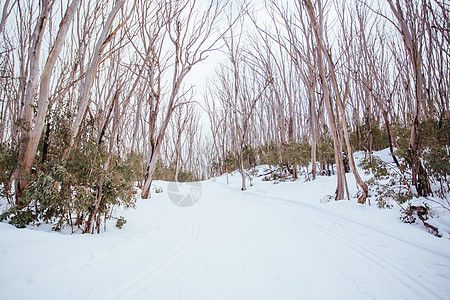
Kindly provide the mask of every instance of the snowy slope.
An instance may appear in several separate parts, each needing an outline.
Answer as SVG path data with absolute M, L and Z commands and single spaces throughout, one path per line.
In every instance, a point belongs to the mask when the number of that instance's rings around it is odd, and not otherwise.
M 0 222 L 0 299 L 448 299 L 450 292 L 450 242 L 448 234 L 439 240 L 421 227 L 400 223 L 397 210 L 383 210 L 373 207 L 357 205 L 355 201 L 319 202 L 324 195 L 333 193 L 335 186 L 334 177 L 320 177 L 314 182 L 297 181 L 278 184 L 256 180 L 250 190 L 242 193 L 239 189 L 240 176 L 230 176 L 230 185 L 226 185 L 226 178 L 222 177 L 202 183 L 200 200 L 192 207 L 179 207 L 170 202 L 167 183 L 155 182 L 165 191 L 148 200 L 138 200 L 137 210 L 115 211 L 116 216 L 123 215 L 129 221 L 120 231 L 111 223 L 107 232 L 97 235 L 68 235 L 38 230 L 18 229 Z M 352 175 L 348 173 L 349 187 L 355 191 Z

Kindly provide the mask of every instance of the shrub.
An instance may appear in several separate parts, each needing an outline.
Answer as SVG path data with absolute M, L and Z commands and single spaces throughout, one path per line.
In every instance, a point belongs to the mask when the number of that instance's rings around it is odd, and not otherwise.
M 54 230 L 59 230 L 66 226 L 71 226 L 72 230 L 83 227 L 89 219 L 93 219 L 99 232 L 102 215 L 106 221 L 110 217 L 112 208 L 116 205 L 122 205 L 126 207 L 134 207 L 133 184 L 142 174 L 142 166 L 140 162 L 140 154 L 130 153 L 123 160 L 118 156 L 113 156 L 110 166 L 106 171 L 104 167 L 108 154 L 105 143 L 99 143 L 97 139 L 95 120 L 88 119 L 81 133 L 78 143 L 67 160 L 61 161 L 61 154 L 66 149 L 69 137 L 68 122 L 69 116 L 63 115 L 54 116 L 51 134 L 44 137 L 49 140 L 41 141 L 41 147 L 46 143 L 46 155 L 43 155 L 43 147 L 39 151 L 35 163 L 37 167 L 36 173 L 31 177 L 27 188 L 22 194 L 20 199 L 24 206 L 23 210 L 11 209 L 3 219 L 22 227 L 32 222 L 48 222 L 54 224 Z M 102 191 L 101 201 L 96 215 L 91 218 L 95 201 Z
M 153 175 L 153 179 L 157 180 L 172 181 L 174 180 L 176 171 L 175 167 L 175 163 L 174 163 L 170 165 L 165 165 L 160 161 L 158 161 Z M 202 180 L 199 178 L 192 172 L 188 170 L 179 169 L 178 176 L 178 181 L 181 182 L 190 182 Z
M 307 167 L 310 163 L 311 151 L 311 147 L 307 141 L 302 141 L 298 142 L 294 141 L 290 141 L 290 142 L 280 146 L 273 143 L 259 146 L 255 148 L 249 146 L 245 146 L 243 151 L 244 169 L 250 169 L 258 165 L 267 165 L 276 166 L 291 171 L 289 176 L 291 176 L 294 167 L 301 166 Z M 234 170 L 239 169 L 239 153 L 229 151 L 226 155 L 223 164 L 227 166 L 229 170 Z M 217 166 L 223 163 L 214 162 L 211 168 L 217 170 Z M 274 180 L 268 177 L 264 180 Z
M 19 150 L 7 143 L 1 143 L 0 146 L 0 187 L 1 185 L 0 195 L 7 197 L 9 202 L 12 203 L 12 199 L 10 195 L 10 192 L 8 188 L 8 182 L 11 174 L 18 165 L 18 151 Z
M 449 180 L 450 170 L 450 117 L 448 118 L 442 118 L 438 120 L 429 119 L 429 120 L 420 124 L 420 133 L 422 138 L 423 148 L 424 150 L 422 154 L 424 165 L 430 177 L 438 182 L 440 186 L 439 193 L 441 197 L 444 197 L 446 193 L 450 192 Z
M 123 216 L 121 216 L 117 219 L 116 223 L 116 227 L 120 229 L 124 226 L 127 222 Z
M 374 196 L 378 207 L 383 209 L 388 208 L 388 209 L 393 207 L 391 202 L 393 201 L 399 204 L 404 204 L 413 197 L 409 187 L 406 183 L 405 178 L 399 173 L 391 169 L 393 168 L 377 157 L 372 155 L 367 155 L 360 163 L 360 167 L 362 167 L 367 175 L 372 173 L 374 177 L 366 181 L 369 191 L 369 197 Z
M 359 166 L 363 168 L 366 175 L 372 173 L 376 179 L 387 179 L 389 174 L 388 173 L 387 164 L 377 157 L 372 155 L 368 155 L 363 159 L 361 161 Z
M 32 211 L 28 209 L 25 209 L 19 210 L 15 207 L 14 207 L 1 214 L 0 217 L 0 221 L 4 221 L 9 219 L 9 223 L 17 227 L 18 228 L 25 228 L 28 224 L 32 223 L 35 218 Z

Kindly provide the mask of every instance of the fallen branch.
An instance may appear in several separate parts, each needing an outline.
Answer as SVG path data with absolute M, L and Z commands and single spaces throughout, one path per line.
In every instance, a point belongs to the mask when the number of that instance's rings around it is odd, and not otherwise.
M 407 210 L 412 216 L 412 213 L 416 212 L 419 219 L 423 222 L 424 226 L 430 230 L 432 234 L 433 234 L 438 237 L 442 237 L 442 234 L 440 234 L 438 228 L 435 227 L 427 223 L 426 220 L 428 220 L 428 207 L 424 206 L 413 206 L 411 205 Z

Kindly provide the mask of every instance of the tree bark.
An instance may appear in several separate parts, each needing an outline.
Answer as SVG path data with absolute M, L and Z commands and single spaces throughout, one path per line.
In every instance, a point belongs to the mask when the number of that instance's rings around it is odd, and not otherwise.
M 335 195 L 335 200 L 340 200 L 344 199 L 345 189 L 344 190 L 345 172 L 343 163 L 342 148 L 342 144 L 341 146 L 334 110 L 331 101 L 330 93 L 323 63 L 323 59 L 322 52 L 324 54 L 322 42 L 323 35 L 322 30 L 322 15 L 321 0 L 318 4 L 319 8 L 319 21 L 318 23 L 314 11 L 314 7 L 310 0 L 304 0 L 305 5 L 309 15 L 311 24 L 314 30 L 317 44 L 317 64 L 321 81 L 322 90 L 328 116 L 330 128 L 331 129 L 334 143 L 334 147 L 337 179 L 337 185 Z
M 43 0 L 39 16 L 31 38 L 31 45 L 29 51 L 29 67 L 30 71 L 24 94 L 24 104 L 21 116 L 21 125 L 19 145 L 19 162 L 23 161 L 26 153 L 33 116 L 33 97 L 36 92 L 39 74 L 39 64 L 42 41 L 50 8 L 50 4 L 48 0 Z M 18 167 L 12 174 L 9 180 L 9 185 L 10 187 L 15 180 L 16 186 L 16 201 L 18 206 L 22 206 L 24 204 L 20 201 L 20 197 L 26 186 L 27 178 L 27 172 L 21 173 L 22 167 Z M 17 176 L 20 176 L 19 180 L 16 180 Z
M 239 169 L 241 176 L 241 190 L 244 191 L 247 189 L 246 186 L 246 181 L 244 167 L 243 149 L 243 147 L 242 145 L 239 149 Z
M 9 6 L 10 0 L 6 0 L 5 4 L 4 5 L 2 16 L 0 23 L 0 35 L 3 31 L 4 27 L 5 27 L 7 18 L 12 8 L 9 8 Z
M 331 80 L 333 88 L 334 88 L 337 105 L 337 110 L 341 117 L 339 118 L 341 126 L 343 130 L 343 134 L 348 154 L 349 159 L 355 179 L 362 190 L 362 195 L 358 198 L 358 203 L 364 204 L 368 195 L 368 188 L 367 186 L 360 176 L 355 163 L 353 155 L 353 151 L 350 140 L 350 135 L 348 130 L 348 126 L 346 113 L 345 108 L 345 101 L 349 92 L 349 84 L 350 76 L 348 73 L 344 94 L 341 99 L 341 92 L 338 85 L 334 64 L 331 56 L 329 52 L 321 45 L 320 47 L 324 53 L 326 57 L 329 67 Z M 347 63 L 350 64 L 350 56 L 347 52 Z M 348 189 L 347 192 L 348 195 Z
M 316 81 L 317 79 L 311 63 L 308 64 L 309 81 L 307 86 L 309 106 L 310 127 L 311 137 L 311 153 L 312 173 L 312 177 L 314 181 L 317 175 L 316 156 L 318 139 L 320 138 L 318 134 L 318 127 L 316 115 L 316 100 L 315 93 Z M 313 60 L 313 55 L 310 43 L 310 38 L 307 37 L 307 57 L 310 62 L 314 61 Z
M 423 37 L 423 33 L 411 32 L 405 19 L 399 0 L 396 1 L 396 6 L 391 0 L 387 0 L 393 13 L 397 20 L 399 25 L 398 29 L 403 39 L 405 47 L 409 55 L 414 74 L 415 88 L 415 103 L 413 111 L 413 117 L 410 138 L 409 152 L 411 160 L 412 178 L 412 182 L 415 186 L 417 191 L 420 196 L 427 196 L 432 193 L 427 173 L 421 162 L 419 155 L 420 149 L 420 141 L 419 124 L 422 115 L 425 120 L 428 119 L 428 111 L 424 97 L 425 82 L 422 72 L 422 67 L 421 42 Z
M 39 93 L 39 102 L 37 111 L 37 115 L 35 118 L 34 126 L 29 135 L 29 139 L 26 143 L 25 141 L 26 147 L 25 153 L 23 158 L 22 169 L 23 174 L 30 175 L 32 166 L 36 155 L 39 142 L 44 126 L 45 118 L 47 114 L 49 99 L 49 93 L 50 79 L 56 62 L 65 40 L 69 28 L 74 16 L 77 7 L 78 7 L 80 0 L 73 0 L 71 4 L 68 8 L 60 24 L 60 27 L 53 46 L 48 57 L 43 71 L 41 75 Z M 22 176 L 20 183 L 20 191 L 26 188 L 28 184 L 27 178 Z
M 142 199 L 148 199 L 149 195 L 151 183 L 153 179 L 153 176 L 160 151 L 161 144 L 167 128 L 169 124 L 172 113 L 175 108 L 175 104 L 177 96 L 183 80 L 185 76 L 189 70 L 182 70 L 179 77 L 177 77 L 179 65 L 176 62 L 174 72 L 174 77 L 172 90 L 166 114 L 163 123 L 161 127 L 148 163 L 147 170 L 146 178 L 144 184 L 141 195 Z M 149 134 L 153 134 L 151 131 Z

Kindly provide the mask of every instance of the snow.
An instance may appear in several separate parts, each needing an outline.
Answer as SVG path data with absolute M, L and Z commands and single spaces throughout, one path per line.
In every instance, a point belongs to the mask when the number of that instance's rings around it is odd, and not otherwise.
M 0 222 L 0 299 L 447 299 L 450 294 L 450 250 L 449 229 L 441 239 L 429 234 L 421 224 L 411 225 L 399 222 L 399 209 L 381 210 L 375 206 L 359 205 L 355 201 L 320 201 L 335 191 L 335 177 L 319 177 L 314 181 L 299 181 L 275 184 L 256 178 L 247 192 L 240 191 L 240 174 L 229 175 L 230 185 L 224 176 L 201 183 L 201 194 L 198 202 L 189 207 L 176 206 L 169 198 L 168 183 L 159 181 L 153 184 L 163 189 L 163 193 L 153 193 L 151 199 L 137 201 L 137 208 L 126 210 L 116 209 L 114 216 L 124 216 L 127 222 L 122 229 L 115 228 L 113 219 L 108 226 L 107 231 L 99 235 L 64 234 L 44 231 L 37 228 L 19 229 Z M 450 224 L 450 216 L 443 214 L 435 221 L 448 229 Z M 357 192 L 352 174 L 347 174 L 351 195 Z

